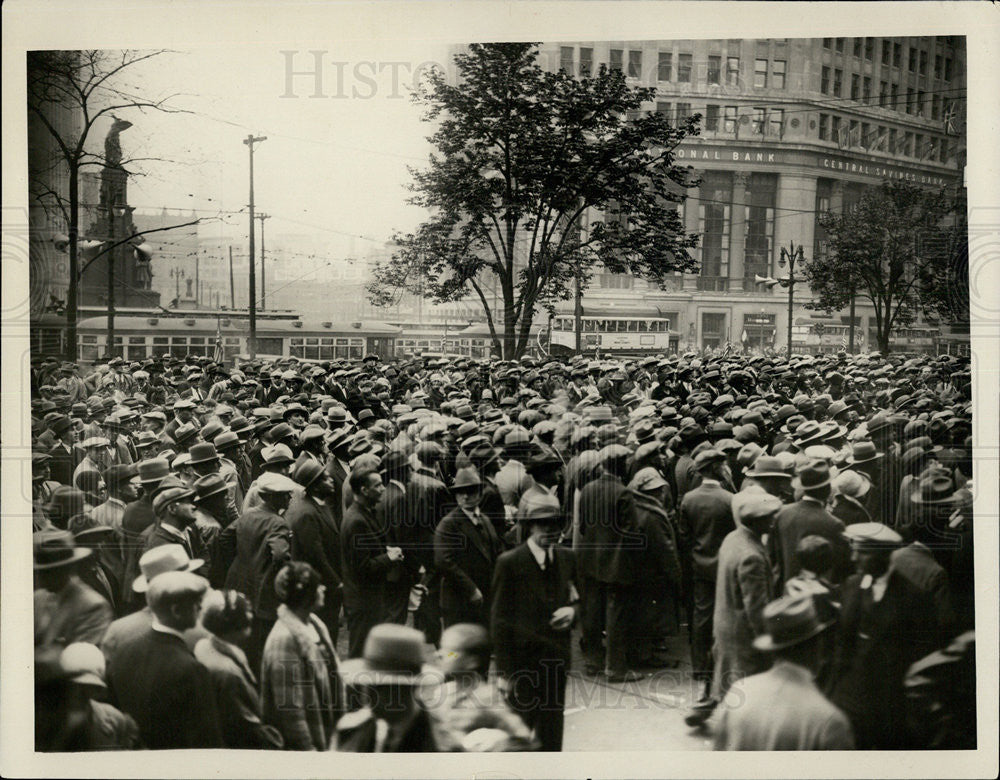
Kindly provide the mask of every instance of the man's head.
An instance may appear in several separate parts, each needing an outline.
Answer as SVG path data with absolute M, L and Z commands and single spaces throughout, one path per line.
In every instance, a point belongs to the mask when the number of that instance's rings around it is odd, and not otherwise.
M 369 508 L 376 506 L 384 493 L 384 485 L 380 475 L 375 468 L 361 468 L 351 473 L 349 483 L 355 498 Z
M 694 460 L 694 464 L 697 471 L 701 474 L 704 479 L 711 479 L 722 481 L 729 479 L 731 475 L 726 456 L 722 451 L 715 449 L 707 449 L 698 453 Z
M 183 530 L 195 522 L 195 506 L 194 501 L 195 491 L 183 485 L 178 480 L 178 484 L 160 488 L 154 497 L 152 504 L 154 512 L 159 522 L 168 524 Z
M 780 499 L 765 492 L 757 490 L 744 490 L 734 496 L 732 500 L 732 511 L 737 525 L 742 525 L 756 535 L 761 536 L 770 530 L 776 516 L 782 507 L 782 503 Z
M 103 477 L 109 496 L 118 499 L 126 504 L 137 499 L 141 487 L 137 467 L 133 464 L 116 464 L 104 470 Z
M 833 565 L 833 548 L 829 541 L 821 536 L 813 534 L 800 539 L 795 551 L 795 555 L 802 570 L 807 571 L 819 577 L 828 577 Z
M 489 668 L 491 657 L 491 645 L 488 632 L 483 626 L 471 623 L 460 623 L 449 626 L 441 635 L 440 648 L 437 654 L 439 667 L 446 676 L 451 678 L 473 674 L 479 678 L 485 678 Z
M 844 533 L 851 544 L 852 552 L 852 560 L 858 573 L 879 577 L 887 572 L 892 552 L 902 544 L 902 537 L 889 527 L 877 522 L 868 522 L 849 525 Z
M 262 501 L 271 511 L 279 515 L 284 513 L 290 503 L 291 497 L 297 488 L 296 483 L 286 475 L 273 472 L 264 472 L 255 483 Z
M 174 403 L 173 410 L 176 419 L 183 424 L 192 422 L 194 417 L 196 404 L 192 401 L 188 399 L 182 399 Z
M 201 577 L 190 572 L 180 571 L 171 571 L 156 576 L 150 583 L 146 595 L 147 603 L 157 620 L 165 626 L 180 631 L 191 629 L 196 625 L 202 601 L 208 589 L 208 581 Z
M 469 511 L 474 511 L 478 505 L 482 495 L 482 480 L 474 467 L 466 467 L 458 470 L 452 486 L 452 490 L 458 505 L 463 509 Z

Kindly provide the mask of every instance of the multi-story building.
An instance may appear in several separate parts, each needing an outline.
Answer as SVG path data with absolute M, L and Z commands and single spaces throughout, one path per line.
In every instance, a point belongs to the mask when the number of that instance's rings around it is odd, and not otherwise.
M 701 237 L 695 255 L 700 262 L 700 274 L 678 274 L 669 292 L 627 275 L 597 274 L 583 301 L 585 311 L 613 307 L 648 308 L 669 318 L 682 348 L 713 347 L 728 342 L 753 348 L 787 346 L 788 295 L 784 287 L 763 288 L 754 278 L 787 276 L 780 265 L 782 248 L 803 246 L 806 261 L 828 251 L 818 214 L 847 208 L 866 188 L 894 178 L 937 187 L 962 187 L 965 161 L 965 38 L 951 36 L 896 38 L 741 39 L 548 43 L 540 46 L 540 64 L 587 77 L 603 65 L 624 71 L 628 83 L 656 88 L 656 99 L 645 108 L 677 117 L 702 114 L 701 134 L 685 140 L 676 151 L 678 163 L 693 166 L 701 180 L 682 206 L 685 228 Z M 795 283 L 792 349 L 829 352 L 840 348 L 849 321 L 847 316 L 831 319 L 803 307 L 811 296 L 803 283 Z M 917 326 L 895 335 L 900 349 L 933 350 L 932 329 Z M 856 309 L 857 338 L 863 347 L 874 343 L 874 313 L 859 297 Z

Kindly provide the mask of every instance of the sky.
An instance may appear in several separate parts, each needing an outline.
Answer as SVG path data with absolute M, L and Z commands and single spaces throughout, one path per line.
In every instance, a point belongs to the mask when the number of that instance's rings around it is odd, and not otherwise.
M 425 164 L 431 147 L 426 140 L 434 125 L 421 121 L 422 109 L 409 100 L 408 87 L 420 65 L 449 63 L 447 47 L 439 44 L 409 44 L 387 41 L 356 41 L 319 52 L 277 46 L 245 45 L 165 53 L 133 68 L 120 82 L 121 89 L 151 97 L 174 95 L 169 104 L 193 113 L 178 114 L 122 112 L 134 125 L 120 137 L 125 156 L 163 158 L 142 164 L 144 174 L 130 179 L 130 205 L 142 208 L 196 209 L 199 216 L 214 217 L 223 211 L 223 221 L 212 220 L 204 226 L 204 234 L 234 239 L 247 235 L 247 213 L 224 215 L 247 208 L 249 186 L 248 133 L 268 138 L 255 146 L 254 163 L 256 208 L 269 214 L 268 234 L 307 233 L 329 237 L 333 246 L 356 252 L 381 245 L 397 230 L 412 230 L 425 214 L 407 203 L 408 166 Z M 321 63 L 321 79 L 315 79 L 317 57 Z

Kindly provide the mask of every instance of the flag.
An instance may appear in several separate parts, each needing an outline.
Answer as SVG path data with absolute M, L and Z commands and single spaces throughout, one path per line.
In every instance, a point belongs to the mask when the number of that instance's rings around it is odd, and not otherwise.
M 215 341 L 215 348 L 213 360 L 217 363 L 221 364 L 224 360 L 224 351 L 222 343 L 221 323 L 221 319 L 217 319 L 217 331 Z
M 945 98 L 945 106 L 943 119 L 946 133 L 950 135 L 956 135 L 960 133 L 959 125 L 960 123 L 959 110 L 957 105 L 957 101 Z
M 749 340 L 748 332 L 744 329 L 741 336 L 741 341 L 745 343 Z

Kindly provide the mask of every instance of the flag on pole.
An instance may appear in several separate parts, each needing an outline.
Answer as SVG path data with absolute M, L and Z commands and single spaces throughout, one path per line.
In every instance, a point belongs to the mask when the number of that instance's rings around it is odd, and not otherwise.
M 745 328 L 742 332 L 741 339 L 742 342 L 746 343 L 749 339 L 748 333 L 747 332 Z
M 215 347 L 213 360 L 217 363 L 221 364 L 224 360 L 224 352 L 222 342 L 221 323 L 221 319 L 217 319 L 217 331 L 215 341 Z

